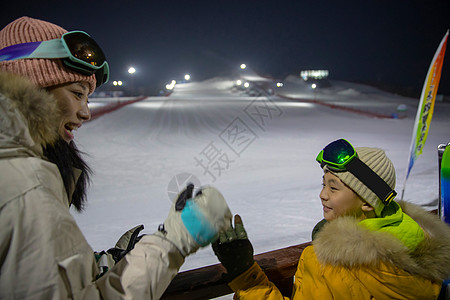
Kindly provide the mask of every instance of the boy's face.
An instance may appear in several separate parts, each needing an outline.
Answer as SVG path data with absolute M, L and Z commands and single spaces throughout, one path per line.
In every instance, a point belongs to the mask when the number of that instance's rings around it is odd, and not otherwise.
M 362 209 L 364 203 L 356 193 L 348 187 L 336 176 L 329 172 L 325 172 L 323 179 L 323 187 L 319 195 L 323 206 L 323 212 L 324 218 L 328 221 L 330 221 L 344 215 L 352 215 L 358 218 L 363 218 L 364 216 Z

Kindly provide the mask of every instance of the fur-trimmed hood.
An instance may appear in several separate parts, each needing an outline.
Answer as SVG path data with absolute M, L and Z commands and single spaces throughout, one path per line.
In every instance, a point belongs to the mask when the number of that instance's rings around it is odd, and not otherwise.
M 402 210 L 419 224 L 425 233 L 425 238 L 412 253 L 400 240 L 389 233 L 369 230 L 359 225 L 357 219 L 350 217 L 342 217 L 327 223 L 319 233 L 313 243 L 318 260 L 322 263 L 351 268 L 360 266 L 375 267 L 381 262 L 386 262 L 406 271 L 432 280 L 443 280 L 450 277 L 450 227 L 436 216 L 413 204 L 402 201 L 398 201 Z
M 33 84 L 27 79 L 10 73 L 0 72 L 0 157 L 23 155 L 35 155 L 42 156 L 42 150 L 43 146 L 53 143 L 58 137 L 58 126 L 60 110 L 59 110 L 56 99 L 49 93 Z

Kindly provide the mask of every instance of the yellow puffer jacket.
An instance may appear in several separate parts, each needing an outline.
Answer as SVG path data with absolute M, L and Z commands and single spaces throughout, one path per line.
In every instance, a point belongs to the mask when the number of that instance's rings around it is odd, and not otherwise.
M 416 221 L 425 232 L 425 237 L 422 241 L 412 252 L 397 238 L 389 233 L 370 230 L 358 224 L 355 219 L 348 217 L 340 218 L 327 224 L 321 231 L 313 242 L 313 246 L 306 247 L 301 256 L 295 276 L 294 287 L 291 299 L 432 299 L 437 299 L 443 279 L 450 277 L 450 227 L 418 206 L 403 202 L 399 203 L 404 212 Z M 229 285 L 235 292 L 235 299 L 285 299 L 276 287 L 267 278 L 256 262 L 251 268 L 233 280 Z

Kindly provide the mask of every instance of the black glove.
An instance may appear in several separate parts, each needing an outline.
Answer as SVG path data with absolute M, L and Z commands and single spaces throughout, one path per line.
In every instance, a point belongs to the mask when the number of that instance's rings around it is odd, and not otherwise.
M 128 231 L 124 234 L 122 236 L 116 244 L 115 248 L 111 248 L 106 252 L 111 255 L 115 262 L 116 263 L 122 259 L 127 253 L 133 249 L 135 245 L 143 236 L 138 236 L 140 232 L 144 229 L 144 225 L 138 225 Z
M 213 251 L 227 271 L 222 277 L 226 282 L 230 282 L 239 275 L 243 273 L 253 265 L 254 261 L 253 255 L 254 251 L 252 245 L 249 241 L 240 216 L 236 214 L 234 218 L 235 222 L 235 228 L 231 227 L 227 230 L 219 233 L 219 239 L 212 244 Z
M 137 235 L 144 229 L 144 225 L 139 225 L 124 233 L 121 237 L 116 244 L 114 248 L 110 248 L 109 250 L 105 251 L 98 252 L 94 252 L 97 264 L 99 269 L 99 273 L 96 278 L 97 279 L 101 277 L 125 256 L 128 252 L 132 250 L 137 242 L 141 239 L 143 235 L 139 236 Z

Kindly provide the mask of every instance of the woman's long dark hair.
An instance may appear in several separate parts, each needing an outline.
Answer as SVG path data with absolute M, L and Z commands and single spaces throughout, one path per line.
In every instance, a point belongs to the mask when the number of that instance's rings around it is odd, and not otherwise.
M 78 150 L 74 142 L 72 140 L 69 144 L 61 138 L 52 145 L 47 146 L 44 150 L 44 154 L 50 162 L 54 162 L 57 166 L 61 175 L 64 185 L 70 204 L 74 206 L 77 211 L 80 212 L 84 209 L 87 201 L 87 188 L 90 182 L 90 176 L 92 172 L 88 165 L 81 156 L 82 152 Z M 74 190 L 73 187 L 75 180 L 75 175 L 73 169 L 74 168 L 81 170 L 81 174 L 77 181 Z M 73 191 L 72 195 L 68 194 Z

